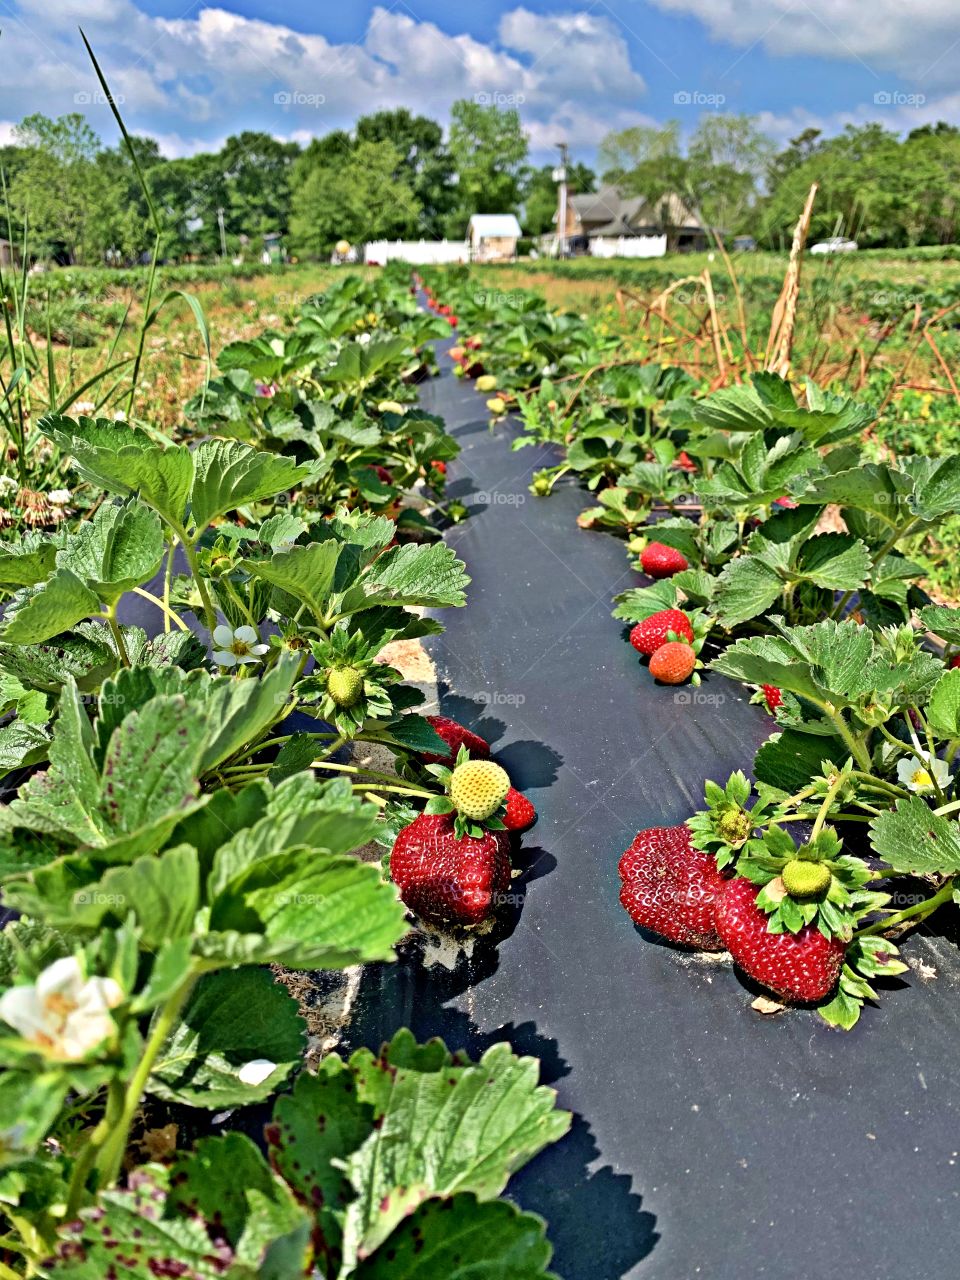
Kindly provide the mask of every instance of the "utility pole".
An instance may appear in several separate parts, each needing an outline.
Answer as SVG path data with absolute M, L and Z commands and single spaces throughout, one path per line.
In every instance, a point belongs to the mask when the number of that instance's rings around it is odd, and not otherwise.
M 225 232 L 224 209 L 218 206 L 217 213 L 217 219 L 220 233 L 221 251 L 224 259 L 227 255 L 227 248 Z
M 567 183 L 569 158 L 568 147 L 565 142 L 560 142 L 557 146 L 560 151 L 560 165 L 553 172 L 554 181 L 559 185 L 558 227 L 557 256 L 561 258 L 565 256 L 568 195 L 568 187 Z

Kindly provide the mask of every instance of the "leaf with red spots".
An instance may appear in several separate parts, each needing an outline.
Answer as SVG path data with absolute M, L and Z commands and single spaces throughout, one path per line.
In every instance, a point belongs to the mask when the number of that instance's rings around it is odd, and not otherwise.
M 543 1219 L 522 1211 L 505 1201 L 479 1202 L 473 1194 L 463 1193 L 446 1200 L 428 1200 L 397 1228 L 383 1246 L 356 1268 L 355 1280 L 482 1280 L 548 1280 L 546 1269 L 552 1250 L 545 1236 Z

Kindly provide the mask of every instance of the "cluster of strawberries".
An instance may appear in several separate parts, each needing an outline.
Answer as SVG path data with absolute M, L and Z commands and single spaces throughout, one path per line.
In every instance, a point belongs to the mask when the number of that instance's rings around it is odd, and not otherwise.
M 433 293 L 429 286 L 424 285 L 423 290 L 427 300 L 428 307 L 437 314 L 445 318 L 452 328 L 456 328 L 459 322 L 458 317 L 454 313 L 452 307 L 447 304 L 440 303 Z M 410 292 L 416 292 L 415 286 Z
M 533 804 L 511 785 L 506 770 L 491 760 L 489 743 L 452 719 L 435 715 L 427 719 L 450 750 L 445 756 L 423 754 L 421 758 L 429 771 L 445 784 L 447 795 L 429 803 L 427 810 L 398 832 L 390 857 L 390 874 L 405 904 L 421 919 L 443 926 L 475 926 L 492 915 L 508 890 L 511 878 L 511 837 L 529 828 L 537 820 Z
M 784 1000 L 801 1003 L 822 1001 L 834 989 L 841 974 L 847 942 L 839 936 L 828 937 L 812 922 L 797 931 L 770 932 L 768 917 L 755 903 L 762 888 L 744 877 L 721 872 L 713 855 L 693 847 L 690 828 L 686 824 L 668 828 L 655 827 L 640 832 L 618 862 L 622 886 L 619 899 L 635 923 L 675 943 L 709 952 L 728 951 L 742 971 Z M 780 875 L 784 893 L 806 902 L 824 890 L 820 877 L 830 874 L 813 862 L 788 862 Z
M 680 609 L 665 609 L 655 613 L 634 626 L 630 634 L 630 643 L 640 654 L 649 657 L 649 672 L 661 683 L 676 685 L 684 683 L 693 676 L 698 665 L 697 658 L 704 636 L 697 636 L 687 615 Z M 640 567 L 645 574 L 656 580 L 668 578 L 689 568 L 688 560 L 677 550 L 660 542 L 654 541 L 640 544 Z

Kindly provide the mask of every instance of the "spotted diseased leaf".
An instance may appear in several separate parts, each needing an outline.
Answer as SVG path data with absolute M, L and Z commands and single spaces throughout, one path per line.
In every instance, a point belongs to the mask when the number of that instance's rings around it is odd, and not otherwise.
M 198 799 L 197 767 L 207 730 L 203 716 L 181 696 L 155 698 L 145 706 L 126 715 L 110 737 L 101 755 L 94 731 L 75 685 L 71 681 L 64 689 L 50 747 L 48 770 L 32 776 L 4 815 L 7 827 L 21 826 L 48 833 L 75 845 L 96 849 L 103 860 L 122 862 L 162 847 L 167 835 Z
M 919 797 L 911 797 L 898 802 L 894 810 L 880 814 L 871 824 L 871 843 L 876 854 L 895 871 L 923 875 L 933 874 L 951 876 L 960 873 L 960 827 L 955 819 L 939 816 Z
M 300 1074 L 291 1093 L 276 1100 L 272 1123 L 266 1127 L 266 1135 L 271 1163 L 314 1217 L 319 1255 L 331 1262 L 341 1256 L 343 1212 L 357 1194 L 342 1164 L 371 1135 L 374 1122 L 374 1108 L 359 1097 L 356 1073 L 335 1054 L 322 1059 L 315 1074 Z
M 357 1280 L 434 1280 L 441 1276 L 446 1280 L 558 1280 L 546 1271 L 553 1251 L 545 1235 L 546 1223 L 536 1215 L 525 1213 L 506 1201 L 481 1201 L 475 1194 L 463 1193 L 447 1199 L 428 1199 L 400 1224 L 384 1244 L 370 1257 L 360 1263 L 353 1274 Z
M 232 1252 L 225 1242 L 221 1247 L 212 1241 L 205 1222 L 198 1218 L 165 1216 L 167 1172 L 157 1165 L 132 1173 L 128 1190 L 114 1189 L 101 1193 L 99 1207 L 79 1222 L 66 1227 L 49 1274 L 62 1280 L 103 1280 L 115 1271 L 118 1254 L 123 1255 L 125 1280 L 155 1280 L 159 1275 L 175 1276 L 183 1280 L 221 1280 L 230 1264 Z

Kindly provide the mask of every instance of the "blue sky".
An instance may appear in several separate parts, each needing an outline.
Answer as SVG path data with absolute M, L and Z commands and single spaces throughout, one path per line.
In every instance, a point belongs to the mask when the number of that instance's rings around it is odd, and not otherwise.
M 540 0 L 477 0 L 454 6 L 447 0 L 352 0 L 340 4 L 243 0 L 185 6 L 185 0 L 0 0 L 0 141 L 23 115 L 39 110 L 52 114 L 81 109 L 106 137 L 114 132 L 75 32 L 81 21 L 96 49 L 131 128 L 158 137 L 166 154 L 184 154 L 215 145 L 244 127 L 304 141 L 378 108 L 405 105 L 445 122 L 453 99 L 466 96 L 519 107 L 537 159 L 546 158 L 552 142 L 565 137 L 578 158 L 592 161 L 598 141 L 607 130 L 677 118 L 689 132 L 703 111 L 749 111 L 780 142 L 811 125 L 833 133 L 848 123 L 875 119 L 900 132 L 938 117 L 960 123 L 960 93 L 954 72 L 960 52 L 960 9 L 953 0 L 583 0 L 582 4 Z

